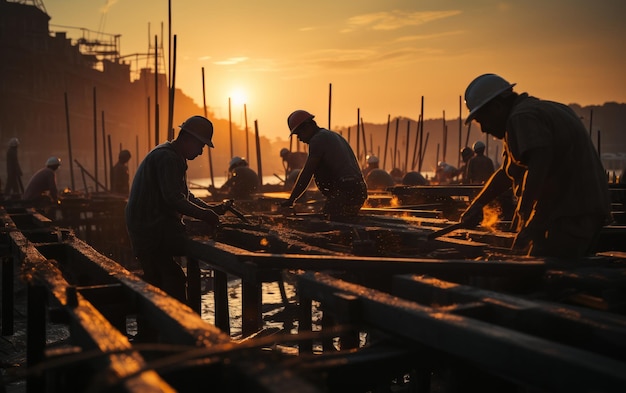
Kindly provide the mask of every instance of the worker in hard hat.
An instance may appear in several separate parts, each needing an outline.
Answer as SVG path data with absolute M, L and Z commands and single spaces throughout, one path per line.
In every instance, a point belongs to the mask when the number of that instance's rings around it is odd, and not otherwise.
M 20 195 L 23 194 L 24 190 L 21 178 L 22 174 L 23 174 L 18 159 L 18 150 L 19 142 L 18 138 L 14 137 L 9 140 L 7 154 L 6 156 L 7 180 L 4 191 L 6 198 L 16 194 Z
M 58 194 L 56 172 L 62 162 L 58 157 L 52 156 L 47 159 L 44 167 L 40 169 L 32 176 L 27 185 L 22 198 L 37 207 L 41 207 L 46 215 L 52 212 L 49 208 L 58 205 Z
M 466 146 L 460 151 L 461 157 L 461 164 L 457 171 L 457 178 L 459 179 L 459 183 L 468 184 L 467 171 L 467 165 L 469 161 L 474 155 L 474 151 L 470 148 Z
M 298 176 L 301 170 L 304 166 L 306 162 L 308 155 L 305 151 L 291 151 L 287 148 L 282 148 L 280 151 L 280 156 L 283 161 L 283 166 L 285 169 L 285 188 L 290 190 L 294 186 Z
M 472 148 L 475 154 L 469 161 L 467 165 L 467 179 L 466 184 L 484 184 L 491 176 L 495 171 L 494 165 L 492 160 L 484 154 L 485 152 L 485 143 L 481 141 L 477 141 L 473 144 Z
M 119 152 L 118 156 L 118 160 L 116 164 L 111 168 L 110 180 L 110 191 L 116 194 L 124 196 L 128 196 L 129 192 L 129 174 L 128 163 L 131 157 L 131 154 L 129 150 L 124 149 Z
M 367 165 L 362 171 L 362 172 L 364 179 L 367 179 L 368 174 L 374 169 L 378 169 L 379 167 L 379 158 L 376 156 L 372 154 L 368 154 L 366 157 L 366 161 Z
M 182 217 L 187 216 L 202 220 L 208 224 L 207 234 L 211 234 L 219 225 L 219 215 L 224 214 L 226 210 L 223 204 L 210 205 L 198 198 L 188 189 L 186 180 L 187 162 L 201 155 L 205 145 L 212 149 L 213 124 L 207 118 L 200 116 L 193 116 L 181 123 L 179 133 L 176 139 L 162 143 L 151 150 L 139 165 L 133 179 L 126 209 L 126 223 L 133 251 L 142 267 L 144 280 L 160 288 L 181 302 L 187 302 L 186 287 L 186 277 L 177 257 L 186 255 L 187 234 Z
M 444 185 L 442 184 L 448 184 L 457 176 L 459 172 L 457 168 L 443 161 L 439 161 L 436 168 L 434 180 L 436 184 Z
M 347 141 L 340 135 L 332 131 L 319 127 L 315 121 L 313 115 L 303 110 L 296 110 L 289 115 L 287 121 L 289 129 L 292 135 L 296 135 L 299 140 L 309 145 L 309 155 L 288 200 L 281 205 L 289 208 L 304 193 L 313 177 L 318 188 L 326 198 L 323 211 L 332 220 L 342 220 L 356 216 L 367 198 L 367 188 L 355 155 Z
M 513 90 L 514 85 L 495 74 L 484 74 L 473 80 L 465 90 L 465 102 L 470 111 L 466 123 L 474 120 L 480 124 L 482 131 L 504 141 L 504 166 L 497 170 L 461 217 L 461 221 L 467 226 L 477 225 L 481 221 L 483 207 L 503 192 L 512 187 L 519 187 L 519 195 L 515 215 L 517 233 L 513 248 L 528 250 L 530 255 L 556 257 L 581 257 L 592 253 L 602 226 L 610 220 L 610 201 L 607 181 L 600 158 L 589 137 L 588 132 L 578 116 L 567 106 L 560 103 L 542 100 Z M 513 173 L 514 168 L 525 170 L 523 176 Z
M 224 194 L 227 198 L 239 200 L 246 199 L 252 199 L 252 195 L 258 191 L 260 183 L 257 173 L 249 167 L 248 161 L 244 157 L 234 156 L 229 163 L 229 176 L 226 182 L 218 189 L 212 186 L 209 186 L 209 190 L 212 195 L 220 194 Z

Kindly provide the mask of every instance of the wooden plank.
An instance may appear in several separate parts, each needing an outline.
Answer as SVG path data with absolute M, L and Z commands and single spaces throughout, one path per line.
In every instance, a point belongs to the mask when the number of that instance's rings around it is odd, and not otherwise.
M 449 314 L 438 309 L 425 306 L 384 293 L 336 279 L 322 273 L 297 272 L 299 293 L 314 299 L 324 296 L 324 301 L 332 298 L 331 294 L 339 291 L 360 297 L 361 319 L 357 322 L 364 326 L 370 326 L 475 363 L 491 373 L 522 384 L 551 391 L 585 392 L 592 391 L 622 392 L 626 382 L 626 363 L 531 335 L 463 316 Z M 328 304 L 323 301 L 323 307 L 328 313 L 333 308 L 332 300 Z

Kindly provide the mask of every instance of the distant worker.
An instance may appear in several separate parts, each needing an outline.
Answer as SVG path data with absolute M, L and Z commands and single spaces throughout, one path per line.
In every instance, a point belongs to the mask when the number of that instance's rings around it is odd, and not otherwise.
M 283 165 L 285 169 L 286 174 L 288 174 L 295 170 L 299 170 L 303 168 L 306 162 L 308 154 L 305 152 L 295 151 L 291 151 L 285 147 L 280 150 L 280 155 L 283 161 Z
M 482 131 L 504 141 L 504 163 L 487 182 L 480 193 L 461 217 L 461 222 L 469 228 L 481 222 L 483 206 L 513 186 L 518 188 L 518 198 L 515 216 L 517 235 L 512 248 L 528 251 L 531 256 L 560 257 L 572 258 L 586 256 L 592 252 L 601 229 L 610 218 L 610 203 L 607 179 L 598 154 L 592 143 L 585 126 L 571 108 L 560 103 L 538 99 L 527 94 L 514 92 L 513 85 L 496 74 L 484 74 L 473 80 L 465 90 L 465 101 L 470 112 L 466 122 L 474 120 L 480 124 Z M 523 176 L 512 174 L 509 168 L 525 169 Z
M 390 174 L 384 170 L 380 168 L 373 168 L 367 175 L 365 180 L 368 190 L 384 190 L 395 185 L 394 181 Z
M 249 167 L 247 160 L 243 157 L 235 156 L 231 160 L 229 164 L 229 178 L 218 190 L 211 186 L 210 185 L 209 190 L 212 194 L 224 193 L 229 198 L 243 200 L 251 199 L 253 194 L 257 192 L 259 188 L 259 179 L 257 173 Z
M 473 144 L 473 151 L 475 152 L 475 156 L 470 159 L 467 165 L 467 184 L 484 184 L 491 176 L 495 171 L 493 161 L 488 157 L 484 155 L 485 145 L 482 141 L 478 141 Z
M 45 167 L 40 169 L 32 176 L 27 185 L 23 195 L 23 200 L 31 201 L 47 205 L 51 204 L 55 206 L 58 202 L 58 193 L 56 177 L 56 171 L 59 167 L 61 162 L 59 158 L 52 156 L 46 162 Z
M 291 190 L 295 184 L 301 170 L 304 166 L 306 162 L 308 155 L 306 152 L 301 152 L 299 151 L 293 152 L 286 148 L 282 148 L 280 151 L 280 155 L 283 161 L 283 166 L 285 170 L 285 183 L 284 185 L 285 189 Z
M 23 194 L 24 190 L 21 178 L 22 172 L 18 159 L 18 153 L 19 139 L 14 137 L 9 140 L 6 159 L 7 169 L 7 180 L 4 192 L 7 197 L 8 197 L 14 194 Z
M 437 166 L 435 173 L 435 183 L 442 185 L 449 184 L 453 178 L 457 176 L 458 170 L 457 168 L 445 162 L 440 161 Z
M 131 242 L 133 252 L 140 263 L 144 273 L 144 280 L 160 288 L 181 302 L 186 303 L 186 276 L 176 257 L 186 255 L 187 234 L 183 220 L 183 215 L 205 221 L 209 226 L 209 230 L 216 230 L 220 222 L 218 214 L 224 214 L 226 209 L 221 204 L 209 205 L 191 193 L 187 186 L 187 161 L 192 160 L 202 154 L 205 145 L 212 149 L 213 124 L 203 116 L 192 116 L 180 125 L 180 131 L 176 139 L 162 143 L 151 150 L 140 164 L 133 179 L 126 209 L 126 223 Z
M 461 151 L 461 156 L 462 162 L 461 166 L 457 170 L 457 177 L 459 178 L 459 182 L 463 184 L 468 184 L 468 177 L 467 173 L 468 163 L 470 159 L 474 156 L 474 151 L 468 147 L 464 147 Z
M 363 176 L 366 180 L 368 175 L 373 169 L 378 169 L 379 167 L 379 161 L 378 157 L 372 154 L 368 154 L 366 158 L 367 165 L 362 171 Z
M 287 121 L 291 134 L 297 136 L 299 140 L 309 145 L 309 155 L 288 200 L 282 203 L 282 207 L 291 207 L 298 198 L 304 193 L 313 177 L 319 190 L 327 198 L 322 211 L 332 220 L 340 220 L 357 216 L 367 197 L 367 188 L 357 160 L 348 142 L 340 135 L 332 131 L 319 127 L 313 119 L 315 116 L 304 110 L 296 110 L 289 115 Z
M 128 196 L 129 192 L 129 174 L 128 163 L 131 157 L 130 151 L 126 150 L 121 150 L 118 156 L 118 162 L 112 167 L 111 172 L 111 187 L 110 185 L 111 192 L 125 196 Z

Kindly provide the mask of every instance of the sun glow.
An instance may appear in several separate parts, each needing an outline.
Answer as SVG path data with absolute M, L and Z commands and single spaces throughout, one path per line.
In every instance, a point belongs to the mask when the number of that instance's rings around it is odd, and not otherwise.
M 232 101 L 232 104 L 236 106 L 240 106 L 246 104 L 247 102 L 247 96 L 246 92 L 242 89 L 241 88 L 237 88 L 232 91 L 230 96 Z

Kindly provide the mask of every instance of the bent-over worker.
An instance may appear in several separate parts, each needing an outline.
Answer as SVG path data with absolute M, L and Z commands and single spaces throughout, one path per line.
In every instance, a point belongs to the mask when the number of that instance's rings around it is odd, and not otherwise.
M 323 210 L 330 220 L 339 220 L 356 216 L 367 198 L 367 188 L 357 160 L 347 141 L 340 135 L 332 131 L 319 127 L 309 112 L 302 110 L 296 110 L 289 115 L 287 121 L 291 134 L 296 135 L 300 141 L 309 145 L 309 154 L 306 162 L 287 201 L 283 202 L 281 206 L 290 207 L 304 193 L 313 177 L 319 190 L 326 198 Z

